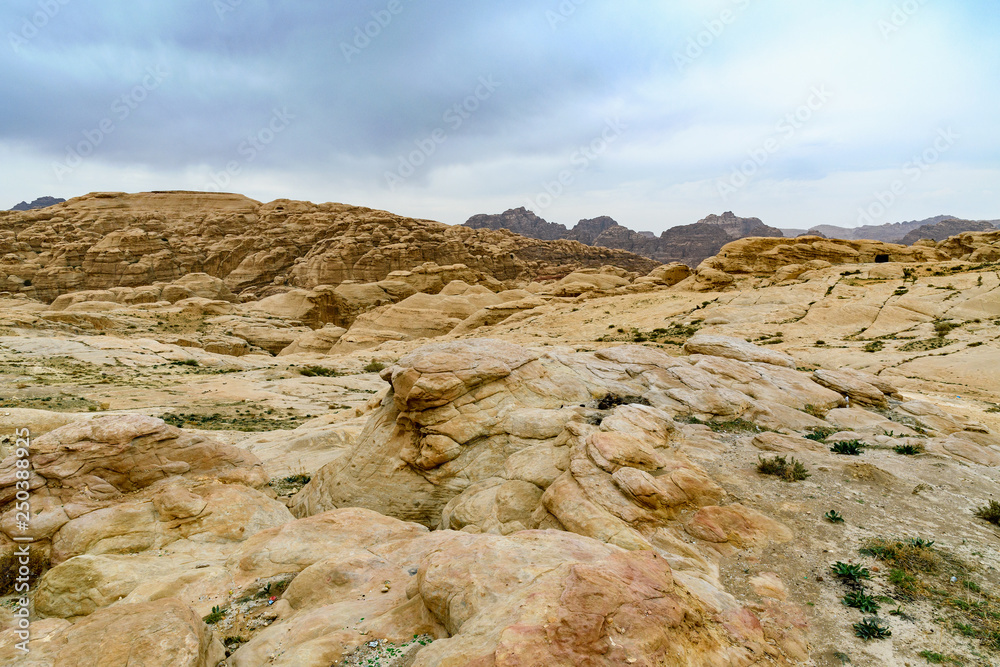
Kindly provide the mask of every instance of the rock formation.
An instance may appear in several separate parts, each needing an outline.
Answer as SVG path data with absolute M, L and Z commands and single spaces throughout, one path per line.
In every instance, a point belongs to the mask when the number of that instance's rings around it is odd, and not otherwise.
M 611 264 L 646 274 L 656 263 L 618 250 L 588 247 L 569 241 L 537 241 L 502 231 L 478 231 L 341 204 L 316 204 L 279 200 L 265 205 L 238 195 L 174 192 L 155 192 L 139 194 L 95 193 L 38 211 L 0 212 L 1 279 L 9 289 L 50 301 L 71 291 L 145 286 L 173 281 L 189 273 L 204 273 L 224 280 L 231 291 L 258 297 L 272 284 L 311 289 L 322 284 L 335 287 L 347 281 L 378 282 L 396 271 L 409 271 L 432 262 L 440 267 L 462 265 L 483 283 L 569 273 L 574 268 Z

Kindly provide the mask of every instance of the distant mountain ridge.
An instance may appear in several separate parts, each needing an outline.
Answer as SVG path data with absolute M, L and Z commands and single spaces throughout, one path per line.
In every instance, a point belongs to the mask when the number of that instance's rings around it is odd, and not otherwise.
M 26 211 L 49 207 L 50 206 L 65 202 L 67 200 L 60 198 L 56 198 L 49 196 L 38 197 L 34 202 L 28 203 L 23 201 L 8 210 L 17 211 Z
M 995 228 L 1000 228 L 1000 220 L 984 221 L 964 220 L 952 215 L 939 215 L 926 219 L 864 226 L 852 228 L 829 225 L 820 225 L 805 229 L 782 229 L 786 236 L 791 237 L 817 232 L 829 238 L 836 238 L 848 240 L 856 240 L 867 239 L 888 242 L 900 242 L 913 232 L 923 227 L 932 227 L 946 221 L 957 221 L 966 225 L 963 229 L 961 224 L 951 226 L 952 233 L 945 236 L 953 235 L 968 231 L 990 231 L 979 223 L 985 223 Z M 922 238 L 931 238 L 929 230 L 906 245 Z
M 650 232 L 639 232 L 626 228 L 607 216 L 581 220 L 571 229 L 561 224 L 549 222 L 522 207 L 494 215 L 481 214 L 470 217 L 463 225 L 476 229 L 505 229 L 521 235 L 544 240 L 569 239 L 593 246 L 624 250 L 664 263 L 681 262 L 693 267 L 717 253 L 726 243 L 749 236 L 783 237 L 781 230 L 765 225 L 759 218 L 742 218 L 729 211 L 719 215 L 710 215 L 696 223 L 670 228 L 657 237 Z

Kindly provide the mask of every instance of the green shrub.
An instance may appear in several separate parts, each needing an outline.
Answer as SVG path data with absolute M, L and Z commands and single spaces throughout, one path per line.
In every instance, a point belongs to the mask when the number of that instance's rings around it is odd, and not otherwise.
M 842 598 L 842 603 L 849 607 L 856 608 L 865 613 L 875 613 L 879 611 L 880 606 L 875 598 L 861 591 L 851 591 Z
M 838 441 L 831 449 L 831 452 L 844 455 L 859 455 L 862 453 L 865 443 L 855 439 L 855 440 Z
M 363 369 L 366 373 L 373 373 L 382 371 L 386 366 L 386 365 L 382 363 L 375 360 L 371 360 Z
M 883 639 L 892 635 L 891 630 L 886 626 L 882 625 L 881 621 L 876 617 L 867 617 L 863 621 L 853 624 L 855 635 L 867 641 L 874 639 Z
M 850 582 L 858 582 L 862 579 L 870 579 L 870 572 L 868 569 L 856 564 L 849 564 L 838 561 L 830 567 L 835 576 Z
M 835 510 L 830 510 L 823 516 L 826 520 L 832 523 L 844 523 L 844 517 Z

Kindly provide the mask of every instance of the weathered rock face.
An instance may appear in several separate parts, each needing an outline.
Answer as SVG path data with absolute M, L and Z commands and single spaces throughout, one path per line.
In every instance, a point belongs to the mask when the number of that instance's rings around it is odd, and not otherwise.
M 560 224 L 548 222 L 522 207 L 497 215 L 476 215 L 463 224 L 474 229 L 507 229 L 522 235 L 540 239 L 572 239 L 591 246 L 619 249 L 654 259 L 661 263 L 679 262 L 694 267 L 715 254 L 728 242 L 748 236 L 781 237 L 782 231 L 766 225 L 757 218 L 740 218 L 729 212 L 720 215 L 710 215 L 694 224 L 670 228 L 657 237 L 623 227 L 609 217 L 604 216 L 590 220 L 582 220 L 571 230 Z
M 705 337 L 690 349 L 738 358 L 696 355 L 680 359 L 642 347 L 613 348 L 592 354 L 545 354 L 490 339 L 433 344 L 412 353 L 382 373 L 393 389 L 366 427 L 352 456 L 323 468 L 293 501 L 293 510 L 300 516 L 347 505 L 359 505 L 426 525 L 462 528 L 471 525 L 501 533 L 571 522 L 583 534 L 633 546 L 646 543 L 633 524 L 656 524 L 650 511 L 669 514 L 674 506 L 719 498 L 702 474 L 667 452 L 674 415 L 745 417 L 782 427 L 795 423 L 804 429 L 821 422 L 799 411 L 808 404 L 828 409 L 842 405 L 845 398 L 789 367 L 795 364 L 787 356 L 734 339 Z M 597 400 L 608 394 L 642 397 L 654 407 L 622 406 L 609 413 L 594 410 Z M 657 484 L 623 467 L 659 476 Z M 535 494 L 518 481 L 538 487 Z M 653 498 L 635 504 L 628 498 Z
M 628 664 L 640 660 L 676 665 L 742 665 L 748 655 L 767 649 L 762 634 L 741 637 L 717 620 L 741 611 L 737 605 L 723 611 L 692 596 L 675 578 L 668 563 L 651 551 L 630 551 L 562 531 L 526 531 L 508 537 L 443 531 L 432 532 L 364 510 L 341 509 L 293 522 L 246 543 L 235 556 L 241 571 L 238 582 L 292 570 L 299 572 L 283 597 L 289 609 L 276 623 L 260 633 L 230 657 L 232 667 L 250 667 L 268 662 L 285 667 L 337 664 L 353 646 L 409 643 L 416 632 L 436 640 L 417 650 L 414 666 L 488 664 L 528 667 L 541 664 Z
M 478 231 L 341 204 L 317 204 L 280 200 L 265 205 L 238 195 L 202 193 L 156 192 L 139 194 L 94 193 L 37 211 L 0 211 L 0 255 L 0 280 L 8 288 L 50 301 L 69 291 L 133 287 L 169 282 L 191 273 L 204 273 L 223 280 L 235 293 L 275 283 L 307 288 L 325 285 L 336 286 L 348 280 L 379 282 L 395 271 L 408 271 L 430 262 L 442 266 L 461 264 L 481 282 L 530 279 L 536 275 L 574 267 L 616 264 L 631 271 L 648 272 L 656 263 L 628 253 L 564 241 L 542 242 L 502 231 Z

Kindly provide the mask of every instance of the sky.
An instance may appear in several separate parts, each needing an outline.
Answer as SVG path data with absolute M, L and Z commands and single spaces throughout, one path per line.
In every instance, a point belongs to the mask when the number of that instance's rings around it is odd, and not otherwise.
M 547 220 L 572 225 L 581 219 L 609 215 L 630 228 L 656 232 L 728 210 L 785 229 L 831 224 L 850 227 L 950 215 L 974 219 L 1000 219 L 1000 11 L 995 0 L 642 0 L 437 0 L 131 0 L 5 0 L 0 15 L 0 208 L 45 195 L 68 198 L 94 191 L 196 190 L 238 192 L 263 202 L 279 198 L 342 202 L 458 225 L 471 216 L 524 206 Z

